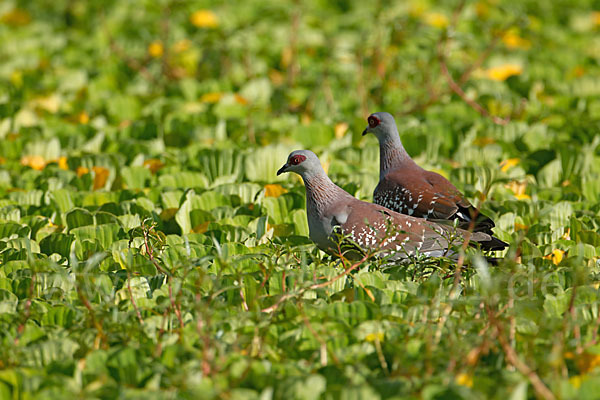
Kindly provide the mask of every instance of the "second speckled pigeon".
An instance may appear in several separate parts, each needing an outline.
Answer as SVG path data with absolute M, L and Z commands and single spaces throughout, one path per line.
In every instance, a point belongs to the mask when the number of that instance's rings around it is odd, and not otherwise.
M 379 182 L 374 192 L 373 202 L 400 213 L 435 220 L 459 220 L 459 227 L 493 235 L 492 229 L 495 225 L 491 219 L 479 212 L 452 183 L 439 174 L 423 169 L 412 160 L 402 145 L 397 127 L 393 116 L 386 112 L 378 112 L 368 116 L 368 125 L 363 134 L 372 133 L 378 138 L 380 149 L 380 177 Z

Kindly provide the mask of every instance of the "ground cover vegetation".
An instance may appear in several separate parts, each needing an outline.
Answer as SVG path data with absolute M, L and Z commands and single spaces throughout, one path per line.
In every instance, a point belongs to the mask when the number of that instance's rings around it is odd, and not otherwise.
M 228 399 L 481 398 L 597 398 L 600 381 L 599 306 L 600 204 L 600 4 L 595 1 L 383 1 L 317 0 L 161 1 L 5 0 L 0 5 L 0 399 L 62 398 Z M 358 262 L 339 262 L 317 250 L 308 238 L 303 184 L 296 176 L 275 174 L 291 150 L 309 148 L 318 154 L 332 179 L 353 195 L 369 201 L 378 179 L 378 147 L 374 136 L 361 137 L 369 113 L 388 110 L 396 117 L 404 146 L 420 165 L 444 174 L 496 223 L 496 236 L 512 245 L 496 267 L 471 252 L 456 262 L 415 260 L 407 265 L 386 265 L 369 256 Z

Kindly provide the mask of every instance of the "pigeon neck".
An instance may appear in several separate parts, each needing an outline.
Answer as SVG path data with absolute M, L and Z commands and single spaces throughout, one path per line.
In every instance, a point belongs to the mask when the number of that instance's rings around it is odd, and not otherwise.
M 390 170 L 397 168 L 408 162 L 413 162 L 412 160 L 404 148 L 397 133 L 380 141 L 380 179 L 384 178 Z
M 302 177 L 304 181 L 306 190 L 307 211 L 310 214 L 314 213 L 315 215 L 320 217 L 326 210 L 340 200 L 340 197 L 348 194 L 331 181 L 324 171 L 320 171 L 323 173 L 313 174 L 304 174 Z

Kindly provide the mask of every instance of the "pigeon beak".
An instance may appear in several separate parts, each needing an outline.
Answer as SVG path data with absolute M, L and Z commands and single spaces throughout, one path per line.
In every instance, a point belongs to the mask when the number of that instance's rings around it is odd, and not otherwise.
M 287 172 L 286 169 L 289 165 L 287 163 L 285 164 L 277 171 L 277 175 L 279 175 L 285 172 Z
M 368 132 L 369 134 L 368 129 L 369 129 L 367 126 L 367 129 L 366 127 L 362 133 L 362 136 L 365 136 Z

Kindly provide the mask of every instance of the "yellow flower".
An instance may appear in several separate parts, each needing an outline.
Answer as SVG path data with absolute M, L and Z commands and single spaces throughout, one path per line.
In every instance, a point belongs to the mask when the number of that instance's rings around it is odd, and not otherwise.
M 502 40 L 506 47 L 513 49 L 529 49 L 531 45 L 530 41 L 522 38 L 518 35 L 518 31 L 514 29 L 509 30 L 503 35 Z
M 190 17 L 190 21 L 194 26 L 202 28 L 216 28 L 219 24 L 218 17 L 212 11 L 208 10 L 198 10 L 193 13 Z
M 235 95 L 234 93 L 234 100 L 239 104 L 243 105 L 247 105 L 248 104 L 248 100 L 242 96 L 236 93 Z
M 203 95 L 200 99 L 201 102 L 208 103 L 216 103 L 222 98 L 223 94 L 224 93 L 218 92 L 211 92 Z
M 531 198 L 528 194 L 524 193 L 518 193 L 520 194 L 515 194 L 515 196 L 517 199 L 518 200 L 530 200 Z
M 368 342 L 373 342 L 378 341 L 380 342 L 384 340 L 384 333 L 382 332 L 377 332 L 375 333 L 370 333 L 366 335 L 365 340 Z
M 486 78 L 497 81 L 503 81 L 507 79 L 512 76 L 521 74 L 523 70 L 522 66 L 518 64 L 512 64 L 508 63 L 504 64 L 490 68 L 486 71 Z
M 84 111 L 82 111 L 77 117 L 79 123 L 84 125 L 88 123 L 90 119 L 88 114 Z
M 268 184 L 266 185 L 265 186 L 265 197 L 278 197 L 283 194 L 287 192 L 287 190 L 280 185 L 278 184 Z
M 473 385 L 473 378 L 472 374 L 464 373 L 465 372 L 458 374 L 455 378 L 455 382 L 459 385 L 471 388 Z
M 22 165 L 31 167 L 33 169 L 38 170 L 40 171 L 44 169 L 46 165 L 46 162 L 42 156 L 36 155 L 26 155 L 28 156 L 23 156 L 21 159 L 21 163 Z
M 60 158 L 59 156 L 58 162 L 57 162 L 60 169 L 67 170 L 69 169 L 66 156 L 61 156 Z
M 593 23 L 595 26 L 599 26 L 600 24 L 600 11 L 596 11 L 592 12 L 592 19 Z
M 78 168 L 77 166 L 76 173 L 78 177 L 80 177 L 90 172 L 88 168 L 83 166 L 79 166 Z
M 164 53 L 164 48 L 162 43 L 160 40 L 156 40 L 149 44 L 148 48 L 148 52 L 151 57 L 158 58 L 162 57 Z
M 520 159 L 518 158 L 513 158 L 502 161 L 500 164 L 501 171 L 504 172 L 508 171 L 511 168 L 519 164 L 520 163 Z
M 425 21 L 428 25 L 433 26 L 437 28 L 443 28 L 447 27 L 449 22 L 447 17 L 443 14 L 435 12 L 430 12 L 425 15 Z
M 525 193 L 527 185 L 526 181 L 521 182 L 517 181 L 513 181 L 504 186 L 509 189 L 514 193 L 515 197 L 519 200 L 524 200 L 531 199 L 531 197 Z
M 348 124 L 344 122 L 339 122 L 341 123 L 336 124 L 334 129 L 335 135 L 336 138 L 339 139 L 343 138 L 348 130 L 349 126 Z
M 528 230 L 528 226 L 527 225 L 516 222 L 514 224 L 514 230 L 516 231 L 521 230 L 526 231 Z
M 92 169 L 94 173 L 93 191 L 101 188 L 105 186 L 107 180 L 109 175 L 109 171 L 107 168 L 99 166 L 94 166 Z
M 565 251 L 558 249 L 554 249 L 551 253 L 543 257 L 545 259 L 551 260 L 555 265 L 559 265 L 560 263 L 564 257 Z

